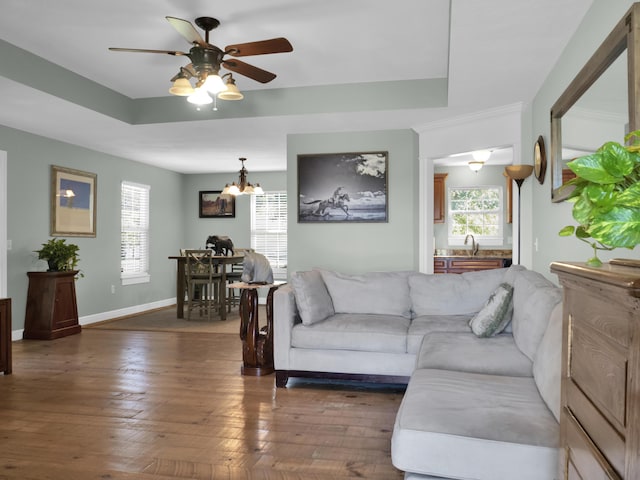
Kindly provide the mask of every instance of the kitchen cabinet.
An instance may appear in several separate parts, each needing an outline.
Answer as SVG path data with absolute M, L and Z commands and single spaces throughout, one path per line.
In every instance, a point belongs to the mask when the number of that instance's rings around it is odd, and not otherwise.
M 471 257 L 434 257 L 434 273 L 463 273 L 467 272 L 494 269 L 507 267 L 511 265 L 511 258 L 493 258 Z
M 434 176 L 434 223 L 444 223 L 446 216 L 445 207 L 446 209 L 445 194 L 446 190 L 445 183 L 446 178 L 448 174 L 444 173 L 436 173 Z

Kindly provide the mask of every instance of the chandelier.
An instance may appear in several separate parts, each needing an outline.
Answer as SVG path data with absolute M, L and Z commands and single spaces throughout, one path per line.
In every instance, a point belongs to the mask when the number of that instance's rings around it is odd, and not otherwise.
M 236 196 L 238 195 L 249 194 L 260 195 L 265 193 L 260 185 L 260 184 L 253 185 L 247 181 L 247 176 L 248 172 L 244 166 L 245 158 L 238 158 L 242 163 L 242 167 L 239 173 L 239 183 L 234 182 L 230 185 L 227 183 L 221 194 L 228 194 Z

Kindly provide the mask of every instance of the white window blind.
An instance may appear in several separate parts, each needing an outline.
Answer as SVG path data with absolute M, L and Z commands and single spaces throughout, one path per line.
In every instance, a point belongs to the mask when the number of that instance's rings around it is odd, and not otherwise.
M 146 282 L 150 280 L 149 271 L 149 208 L 150 186 L 128 182 L 124 181 L 121 187 L 121 277 L 123 285 Z
M 503 214 L 502 187 L 486 187 L 452 187 L 448 189 L 448 198 L 449 212 L 448 223 L 449 245 L 463 245 L 466 235 L 472 234 L 477 242 L 486 245 L 503 245 Z
M 251 246 L 255 251 L 264 255 L 270 262 L 274 275 L 274 279 L 281 280 L 286 280 L 287 274 L 287 196 L 286 192 L 266 192 L 262 195 L 252 195 L 251 200 L 252 213 L 251 220 Z

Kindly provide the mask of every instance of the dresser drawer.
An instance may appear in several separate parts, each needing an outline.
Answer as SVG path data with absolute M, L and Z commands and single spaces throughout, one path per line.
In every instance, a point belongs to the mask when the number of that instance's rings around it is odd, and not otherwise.
M 567 413 L 566 432 L 568 447 L 567 469 L 569 473 L 568 479 L 585 480 L 620 480 L 621 478 L 602 457 L 600 453 L 596 448 L 570 413 Z
M 593 443 L 617 472 L 621 475 L 624 473 L 625 463 L 625 444 L 624 439 L 601 414 L 584 394 L 572 381 L 568 381 L 566 386 L 567 392 L 567 404 L 569 409 L 584 431 L 589 432 L 588 435 Z
M 626 351 L 621 347 L 586 324 L 572 321 L 570 356 L 569 363 L 569 376 L 591 401 L 606 417 L 619 432 L 624 432 L 626 424 L 626 404 L 627 362 Z

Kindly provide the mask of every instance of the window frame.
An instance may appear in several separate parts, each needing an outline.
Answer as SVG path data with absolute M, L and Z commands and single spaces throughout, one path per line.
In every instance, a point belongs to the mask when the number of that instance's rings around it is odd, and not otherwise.
M 286 190 L 266 191 L 261 195 L 252 195 L 251 200 L 251 223 L 250 228 L 251 248 L 264 255 L 270 261 L 274 276 L 274 280 L 282 280 L 286 281 L 287 277 L 288 249 L 287 227 L 288 225 L 288 196 Z M 257 217 L 257 203 L 276 195 L 279 197 L 276 207 L 280 209 L 284 208 L 284 217 L 273 224 L 274 229 L 258 229 L 256 224 L 259 220 Z M 262 237 L 269 236 L 275 236 L 277 240 L 276 244 L 272 241 L 266 242 L 263 238 L 261 242 L 256 241 L 258 236 Z M 278 258 L 282 263 L 282 249 L 284 249 L 284 265 L 278 264 Z M 265 248 L 265 243 L 271 245 L 270 249 Z M 274 249 L 275 253 L 269 250 Z
M 472 234 L 477 244 L 481 243 L 486 246 L 499 246 L 504 244 L 504 220 L 505 216 L 504 195 L 504 188 L 500 185 L 483 185 L 479 186 L 451 186 L 447 187 L 447 225 L 447 236 L 449 245 L 464 245 L 464 241 L 467 235 Z M 474 212 L 479 213 L 490 213 L 498 215 L 498 233 L 495 235 L 483 235 L 467 231 L 468 233 L 464 235 L 451 234 L 455 225 L 454 216 L 464 211 L 452 210 L 452 192 L 458 190 L 497 190 L 499 198 L 498 202 L 499 206 L 498 211 L 484 210 L 466 210 L 465 212 L 470 213 Z
M 150 185 L 142 184 L 129 181 L 121 181 L 121 221 L 120 242 L 121 256 L 120 277 L 122 286 L 150 282 L 151 277 L 149 272 L 150 260 L 150 236 L 149 232 L 150 228 Z M 141 256 L 143 257 L 140 261 L 141 267 L 125 272 L 123 252 L 126 246 L 123 240 L 124 233 L 142 233 L 144 245 L 142 247 Z M 133 211 L 133 207 L 125 209 L 125 194 L 133 195 L 136 190 L 140 196 L 136 200 L 141 203 L 140 207 L 144 210 L 138 218 L 132 220 L 140 222 L 140 226 L 132 225 L 125 225 L 127 214 Z M 132 248 L 137 248 L 135 244 Z M 146 203 L 146 211 L 144 209 Z

